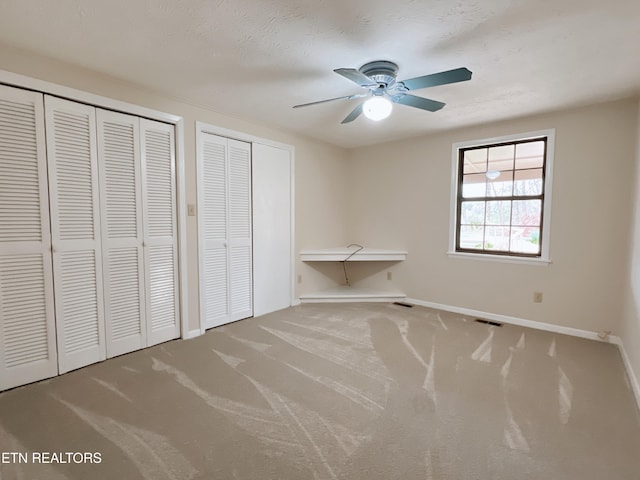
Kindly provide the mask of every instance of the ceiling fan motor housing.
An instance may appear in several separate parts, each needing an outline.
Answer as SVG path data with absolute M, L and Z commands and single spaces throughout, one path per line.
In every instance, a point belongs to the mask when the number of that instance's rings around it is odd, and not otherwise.
M 398 71 L 398 65 L 389 61 L 379 60 L 381 61 L 376 61 L 370 62 L 360 67 L 359 71 L 379 84 L 389 87 L 395 83 Z

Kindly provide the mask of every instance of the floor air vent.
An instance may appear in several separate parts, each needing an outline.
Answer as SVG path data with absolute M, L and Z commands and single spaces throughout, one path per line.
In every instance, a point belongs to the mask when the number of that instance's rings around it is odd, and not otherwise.
M 413 305 L 407 303 L 401 302 L 393 302 L 394 305 L 397 305 L 409 308 L 413 308 Z
M 504 324 L 501 323 L 488 320 L 484 319 L 475 319 L 474 321 L 476 322 L 494 326 L 500 327 Z

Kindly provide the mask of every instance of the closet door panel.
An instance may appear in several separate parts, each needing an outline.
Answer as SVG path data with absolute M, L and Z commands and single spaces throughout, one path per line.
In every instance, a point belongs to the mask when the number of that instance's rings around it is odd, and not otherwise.
M 59 371 L 63 373 L 106 358 L 104 324 L 104 314 L 97 157 L 95 108 L 53 97 L 45 96 L 45 108 L 50 199 L 51 203 L 51 226 L 53 249 L 53 264 Z
M 51 240 L 49 230 L 49 214 L 44 125 L 43 95 L 0 85 L 0 391 L 56 375 L 58 371 L 55 338 L 55 329 L 51 256 Z
M 100 183 L 102 247 L 105 305 L 105 323 L 107 358 L 144 348 L 147 344 L 144 294 L 144 271 L 143 248 L 139 118 L 134 116 L 97 109 L 98 159 Z
M 252 248 L 251 244 L 252 236 L 251 216 L 252 212 L 251 195 L 251 144 L 229 139 L 228 144 L 228 151 L 229 173 L 228 177 L 229 193 L 229 273 L 230 295 L 230 320 L 234 321 L 252 316 Z
M 147 331 L 148 345 L 154 345 L 180 336 L 178 284 L 176 201 L 175 150 L 174 127 L 163 123 L 140 119 L 142 157 L 145 252 L 145 269 L 147 312 Z
M 229 322 L 228 259 L 227 251 L 228 221 L 227 159 L 227 139 L 202 132 L 199 137 L 198 154 L 198 222 L 200 237 L 200 292 L 202 321 L 207 329 Z
M 289 307 L 292 299 L 292 243 L 291 239 L 292 221 L 291 181 L 292 165 L 291 152 L 277 147 L 253 143 L 252 155 L 253 237 L 254 316 L 258 316 Z

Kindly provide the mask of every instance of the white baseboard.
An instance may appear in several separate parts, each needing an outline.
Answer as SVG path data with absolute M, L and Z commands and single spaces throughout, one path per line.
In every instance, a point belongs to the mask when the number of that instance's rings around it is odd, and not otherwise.
M 604 339 L 600 338 L 597 332 L 556 325 L 514 317 L 491 313 L 415 299 L 407 298 L 404 302 L 412 304 L 426 307 L 500 322 L 510 324 L 541 330 L 604 342 L 614 344 L 618 347 L 639 409 L 640 407 L 640 383 L 633 369 L 621 338 L 613 335 L 609 335 Z
M 491 313 L 465 308 L 458 307 L 426 301 L 407 298 L 405 302 L 417 305 L 461 314 L 520 326 L 562 334 L 611 343 L 616 343 L 610 335 L 605 339 L 600 338 L 596 332 L 551 324 L 498 314 Z
M 635 373 L 632 366 L 621 338 L 616 336 L 612 338 L 615 340 L 611 343 L 614 343 L 618 346 L 627 374 L 630 383 L 636 399 L 639 410 L 640 408 L 640 383 L 638 377 Z
M 203 334 L 199 328 L 198 329 L 194 329 L 186 332 L 186 334 L 183 338 L 184 340 L 194 338 Z

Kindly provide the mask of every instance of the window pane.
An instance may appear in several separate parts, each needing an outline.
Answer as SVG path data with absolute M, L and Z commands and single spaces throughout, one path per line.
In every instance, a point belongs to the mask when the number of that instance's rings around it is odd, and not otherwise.
M 494 179 L 487 178 L 487 188 L 486 195 L 490 197 L 511 196 L 513 187 L 513 171 L 503 171 L 501 172 L 496 172 L 500 175 Z
M 460 226 L 460 248 L 467 249 L 476 249 L 480 250 L 482 249 L 484 233 L 484 226 Z
M 518 200 L 513 202 L 512 209 L 512 225 L 521 226 L 540 226 L 542 200 Z
M 542 176 L 542 169 L 519 170 L 515 171 L 514 186 L 514 190 L 513 194 L 516 196 L 531 195 L 538 195 L 542 194 L 542 187 L 543 183 Z
M 505 170 L 513 170 L 514 166 L 514 145 L 504 145 L 506 146 L 493 147 L 489 148 L 488 157 L 488 170 L 502 171 Z
M 484 225 L 485 202 L 469 202 L 467 201 L 462 203 L 461 210 L 461 217 L 460 221 L 461 225 Z
M 484 197 L 486 192 L 486 181 L 487 179 L 484 173 L 479 174 L 465 175 L 464 174 L 463 179 L 462 195 L 466 198 L 475 197 Z
M 511 137 L 491 140 L 461 149 L 456 166 L 458 170 L 457 201 L 457 248 L 475 253 L 485 253 L 497 255 L 530 256 L 540 256 L 542 251 L 540 235 L 543 229 L 543 207 L 549 208 L 544 199 L 547 136 L 512 141 Z
M 466 150 L 463 155 L 464 161 L 463 173 L 468 174 L 485 172 L 487 168 L 487 148 L 479 148 L 481 149 Z
M 486 225 L 509 225 L 511 220 L 511 201 L 489 201 L 486 205 Z
M 515 253 L 540 254 L 540 240 L 539 242 L 540 230 L 538 227 L 511 227 L 511 246 L 510 250 Z
M 487 225 L 485 235 L 484 248 L 488 250 L 509 251 L 510 231 L 510 227 L 506 226 L 492 227 Z
M 516 145 L 516 154 L 515 169 L 543 168 L 543 166 L 545 143 L 544 141 L 521 143 Z

